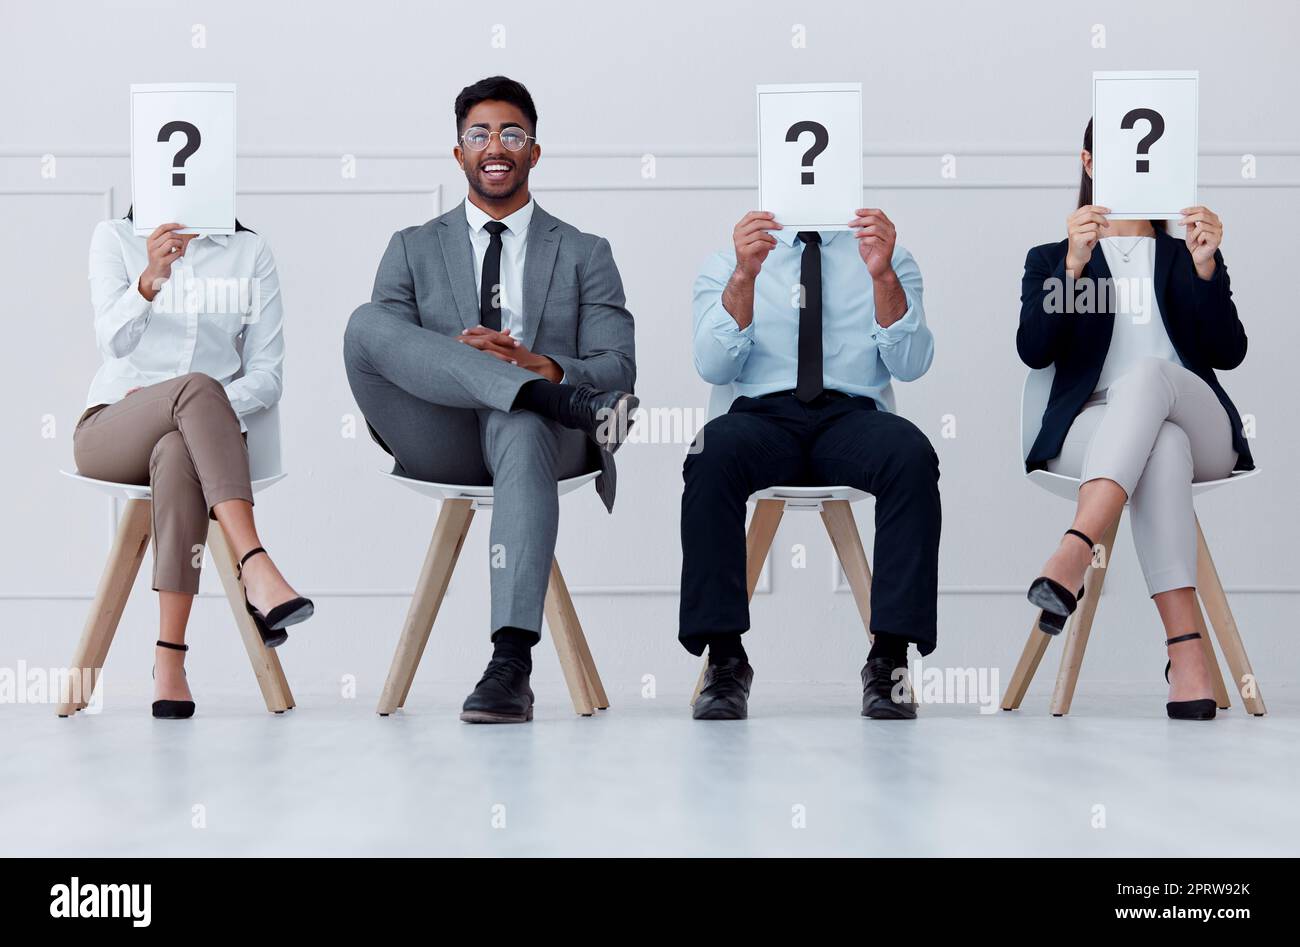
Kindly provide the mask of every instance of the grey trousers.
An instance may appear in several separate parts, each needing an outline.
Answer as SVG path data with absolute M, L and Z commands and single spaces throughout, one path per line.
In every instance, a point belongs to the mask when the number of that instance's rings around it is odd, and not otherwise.
M 150 486 L 154 558 L 153 589 L 196 594 L 212 507 L 225 500 L 238 499 L 253 503 L 247 448 L 237 417 L 220 382 L 205 374 L 192 373 L 136 390 L 114 404 L 93 406 L 84 412 L 73 434 L 74 457 L 78 473 L 95 479 Z
M 394 473 L 420 480 L 467 485 L 494 485 L 494 496 L 489 545 L 492 632 L 509 626 L 540 634 L 543 609 L 558 528 L 557 480 L 598 469 L 588 437 L 528 411 L 510 411 L 520 386 L 540 376 L 501 361 L 443 335 L 397 318 L 375 307 L 362 307 L 351 317 L 344 338 L 344 362 L 353 395 L 376 439 L 395 459 Z
M 1142 358 L 1099 398 L 1086 404 L 1072 424 L 1059 456 L 1048 462 L 1047 470 L 1087 481 L 1102 478 L 1117 482 L 1127 494 L 1136 549 L 1150 595 L 1196 585 L 1197 545 L 1192 483 L 1228 477 L 1236 464 L 1229 417 L 1210 387 L 1187 368 L 1161 358 Z

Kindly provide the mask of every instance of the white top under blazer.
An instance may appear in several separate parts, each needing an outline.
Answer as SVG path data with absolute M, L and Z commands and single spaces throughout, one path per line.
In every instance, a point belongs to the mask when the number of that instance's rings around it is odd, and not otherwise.
M 1154 289 L 1154 262 L 1156 241 L 1154 237 L 1103 237 L 1100 243 L 1114 282 L 1114 323 L 1109 347 L 1095 390 L 1099 392 L 1107 388 L 1143 357 L 1157 357 L 1181 366 L 1181 361 L 1167 333 Z
M 151 302 L 139 294 L 138 281 L 147 264 L 146 238 L 134 234 L 131 220 L 115 219 L 98 223 L 91 238 L 89 274 L 96 341 L 104 361 L 90 385 L 86 407 L 119 401 L 131 388 L 147 386 L 193 372 L 208 374 L 222 384 L 243 428 L 243 417 L 277 403 L 281 395 L 284 346 L 282 331 L 283 309 L 276 264 L 265 239 L 249 230 L 229 235 L 202 235 L 192 239 Z

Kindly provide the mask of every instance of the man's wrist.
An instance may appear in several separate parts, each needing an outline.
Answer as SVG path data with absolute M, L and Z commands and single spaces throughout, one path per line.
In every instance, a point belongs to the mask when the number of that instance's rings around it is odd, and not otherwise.
M 747 275 L 738 267 L 733 273 L 724 289 L 721 300 L 723 310 L 731 317 L 741 331 L 745 329 L 753 322 L 753 305 L 755 286 L 755 278 Z
M 895 271 L 890 264 L 880 275 L 872 274 L 873 286 L 883 289 L 893 289 L 901 284 Z
M 873 276 L 873 291 L 875 314 L 875 322 L 882 328 L 888 328 L 903 318 L 908 310 L 908 302 L 900 280 L 891 266 L 879 276 Z
M 549 381 L 557 384 L 564 376 L 564 371 L 553 359 L 547 356 L 538 356 L 539 360 L 538 364 L 533 370 Z

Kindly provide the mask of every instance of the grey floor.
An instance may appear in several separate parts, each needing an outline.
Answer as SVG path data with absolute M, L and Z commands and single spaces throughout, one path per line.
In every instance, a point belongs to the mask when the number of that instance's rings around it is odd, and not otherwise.
M 681 695 L 615 698 L 614 708 L 592 719 L 575 718 L 559 693 L 539 695 L 538 717 L 531 726 L 472 727 L 456 720 L 460 690 L 451 684 L 421 684 L 408 712 L 382 719 L 371 713 L 372 700 L 298 694 L 300 709 L 278 717 L 259 712 L 253 694 L 202 695 L 198 716 L 188 722 L 152 721 L 146 699 L 119 701 L 96 716 L 59 720 L 48 706 L 6 706 L 0 719 L 0 854 L 7 855 L 1116 855 L 1295 855 L 1300 849 L 1295 788 L 1300 781 L 1300 695 L 1273 690 L 1265 718 L 1249 718 L 1237 706 L 1209 725 L 1165 720 L 1161 692 L 1092 685 L 1065 719 L 1048 716 L 1045 694 L 1029 695 L 1023 711 L 980 715 L 972 707 L 930 706 L 916 722 L 873 722 L 857 716 L 857 692 L 837 685 L 796 685 L 759 682 L 745 723 L 694 723 Z

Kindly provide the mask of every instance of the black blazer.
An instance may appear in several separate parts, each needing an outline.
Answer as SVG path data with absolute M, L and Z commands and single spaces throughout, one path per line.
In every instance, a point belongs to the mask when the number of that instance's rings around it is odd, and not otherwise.
M 1115 315 L 1110 310 L 1087 313 L 1052 313 L 1044 308 L 1053 287 L 1065 287 L 1068 240 L 1032 248 L 1027 255 L 1021 293 L 1022 306 L 1016 346 L 1023 363 L 1036 370 L 1055 364 L 1056 372 L 1039 433 L 1026 460 L 1027 471 L 1045 467 L 1047 461 L 1059 455 L 1071 423 L 1095 388 L 1110 344 Z M 1210 281 L 1197 276 L 1191 256 L 1181 240 L 1157 230 L 1154 267 L 1155 295 L 1166 331 L 1182 363 L 1210 386 L 1229 416 L 1239 471 L 1255 468 L 1242 428 L 1240 415 L 1215 376 L 1214 369 L 1234 369 L 1244 360 L 1248 341 L 1233 301 L 1227 270 L 1221 253 L 1215 252 L 1216 269 Z M 1112 278 L 1102 249 L 1098 243 L 1083 274 L 1096 280 Z M 1076 283 L 1074 290 L 1077 297 L 1083 288 Z

